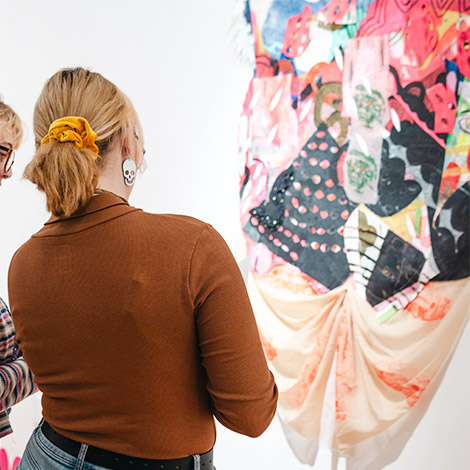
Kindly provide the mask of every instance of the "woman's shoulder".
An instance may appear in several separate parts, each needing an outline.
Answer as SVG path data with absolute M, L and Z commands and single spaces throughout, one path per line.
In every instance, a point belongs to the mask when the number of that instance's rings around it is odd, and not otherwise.
M 137 217 L 141 218 L 150 224 L 160 227 L 170 227 L 199 232 L 209 225 L 201 220 L 191 216 L 179 214 L 165 213 L 153 213 L 142 211 L 140 211 L 133 214 Z
M 149 227 L 151 233 L 157 233 L 169 236 L 190 245 L 216 245 L 225 244 L 220 234 L 208 223 L 192 216 L 176 214 L 154 214 L 142 211 L 142 212 L 135 213 L 135 217 L 141 218 L 141 220 L 145 220 Z

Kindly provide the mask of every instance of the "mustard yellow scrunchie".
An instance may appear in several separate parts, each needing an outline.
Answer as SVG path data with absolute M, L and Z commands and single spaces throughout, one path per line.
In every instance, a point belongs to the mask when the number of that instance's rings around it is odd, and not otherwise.
M 67 116 L 56 120 L 50 125 L 48 134 L 41 140 L 41 145 L 43 145 L 54 140 L 60 142 L 74 142 L 77 148 L 85 148 L 90 150 L 98 155 L 99 150 L 95 143 L 97 135 L 91 128 L 86 118 L 74 116 Z

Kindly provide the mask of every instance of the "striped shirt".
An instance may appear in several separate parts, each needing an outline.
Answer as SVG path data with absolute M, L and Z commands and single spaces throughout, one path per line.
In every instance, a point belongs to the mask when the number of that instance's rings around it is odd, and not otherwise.
M 18 346 L 16 342 L 16 334 L 12 319 L 8 308 L 0 297 L 0 411 L 0 438 L 12 433 L 8 415 L 9 409 L 14 405 L 35 392 L 37 388 L 33 381 L 33 376 L 24 360 L 20 355 Z

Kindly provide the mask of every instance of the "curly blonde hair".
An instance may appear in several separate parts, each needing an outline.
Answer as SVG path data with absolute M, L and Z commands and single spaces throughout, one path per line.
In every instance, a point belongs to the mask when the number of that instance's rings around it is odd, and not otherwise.
M 23 126 L 21 121 L 19 117 L 16 113 L 10 106 L 6 104 L 0 99 L 0 125 L 4 125 L 8 127 L 12 130 L 14 138 L 13 147 L 18 148 L 21 143 L 23 135 Z

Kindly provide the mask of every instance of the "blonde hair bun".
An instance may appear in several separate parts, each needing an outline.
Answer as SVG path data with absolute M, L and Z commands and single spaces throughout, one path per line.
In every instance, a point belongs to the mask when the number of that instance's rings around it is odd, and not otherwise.
M 34 130 L 36 153 L 32 160 L 25 169 L 25 177 L 35 184 L 46 196 L 47 209 L 54 215 L 68 217 L 89 201 L 97 185 L 100 167 L 103 163 L 106 151 L 114 137 L 125 129 L 131 117 L 135 116 L 135 111 L 128 97 L 112 83 L 99 74 L 82 68 L 62 69 L 52 76 L 46 83 L 36 104 L 34 112 Z M 55 140 L 50 141 L 41 146 L 41 142 L 49 132 L 49 128 L 54 121 L 67 116 L 79 116 L 86 120 L 96 135 L 95 143 L 99 154 L 87 148 L 78 148 L 74 142 L 59 142 Z

